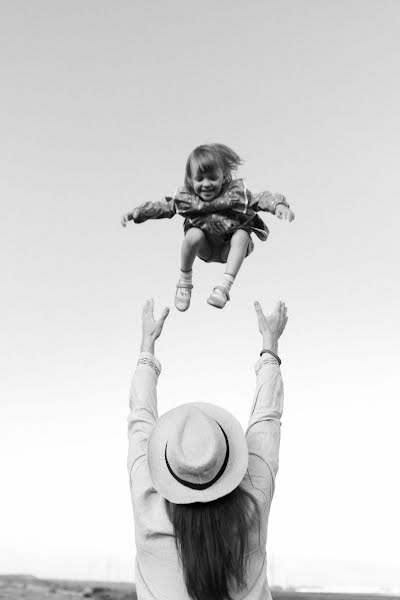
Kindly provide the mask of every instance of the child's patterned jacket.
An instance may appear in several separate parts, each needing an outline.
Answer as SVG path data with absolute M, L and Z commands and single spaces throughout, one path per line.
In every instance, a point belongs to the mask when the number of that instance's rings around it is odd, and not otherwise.
M 254 232 L 263 242 L 267 239 L 269 231 L 262 219 L 257 215 L 257 211 L 265 211 L 274 213 L 278 204 L 289 206 L 284 196 L 280 194 L 274 194 L 268 191 L 253 194 L 246 188 L 243 179 L 234 179 L 223 186 L 221 196 L 209 202 L 205 202 L 198 196 L 188 191 L 185 187 L 179 188 L 173 197 L 166 197 L 156 202 L 147 202 L 134 209 L 139 212 L 134 220 L 133 212 L 126 215 L 127 220 L 133 220 L 137 223 L 141 223 L 149 219 L 172 218 L 176 213 L 185 217 L 184 228 L 185 233 L 190 227 L 198 227 L 210 236 L 226 240 L 230 238 L 237 229 L 246 229 L 249 233 Z

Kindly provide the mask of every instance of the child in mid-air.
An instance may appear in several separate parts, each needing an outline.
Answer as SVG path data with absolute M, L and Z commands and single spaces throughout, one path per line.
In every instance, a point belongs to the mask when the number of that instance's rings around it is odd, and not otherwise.
M 122 226 L 132 219 L 136 223 L 141 223 L 149 219 L 171 218 L 177 213 L 184 217 L 184 238 L 181 251 L 181 271 L 176 288 L 175 307 L 182 312 L 189 308 L 192 288 L 192 267 L 196 256 L 206 262 L 215 262 L 226 263 L 226 269 L 222 279 L 214 288 L 207 301 L 210 305 L 222 309 L 230 298 L 229 293 L 232 285 L 245 257 L 253 251 L 254 245 L 250 234 L 255 233 L 263 242 L 267 239 L 269 231 L 262 219 L 256 213 L 261 210 L 271 212 L 281 219 L 292 221 L 295 217 L 284 196 L 266 191 L 254 195 L 246 188 L 243 179 L 233 179 L 232 175 L 242 163 L 240 157 L 227 146 L 219 144 L 197 146 L 187 158 L 184 186 L 178 189 L 174 197 L 167 197 L 157 202 L 147 202 L 136 208 L 122 218 Z

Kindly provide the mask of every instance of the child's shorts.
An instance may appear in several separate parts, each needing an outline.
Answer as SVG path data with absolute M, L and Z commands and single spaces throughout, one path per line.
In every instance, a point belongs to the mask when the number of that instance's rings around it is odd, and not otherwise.
M 211 236 L 205 232 L 206 238 L 211 250 L 210 256 L 206 258 L 198 257 L 205 262 L 209 262 L 226 263 L 230 248 L 231 239 L 225 240 L 215 236 Z M 254 243 L 250 236 L 246 256 L 247 257 L 254 249 Z

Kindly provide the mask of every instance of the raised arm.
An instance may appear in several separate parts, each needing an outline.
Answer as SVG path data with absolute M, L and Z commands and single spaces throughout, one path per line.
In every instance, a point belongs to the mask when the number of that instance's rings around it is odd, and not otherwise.
M 256 389 L 246 434 L 249 451 L 249 472 L 255 486 L 265 492 L 268 498 L 272 499 L 275 478 L 278 470 L 279 462 L 280 428 L 280 421 L 283 409 L 283 387 L 280 369 L 280 359 L 278 355 L 278 341 L 287 323 L 287 310 L 284 302 L 278 302 L 273 312 L 269 315 L 265 316 L 259 303 L 255 302 L 255 307 L 257 315 L 259 330 L 263 339 L 263 347 L 255 367 L 256 373 Z
M 169 313 L 169 308 L 164 309 L 158 321 L 154 317 L 154 300 L 148 300 L 144 306 L 142 316 L 142 339 L 139 358 L 133 378 L 130 390 L 129 401 L 130 412 L 128 418 L 128 469 L 131 481 L 136 468 L 146 456 L 147 441 L 153 426 L 158 417 L 156 389 L 159 375 L 161 371 L 161 365 L 154 355 L 156 339 L 160 336 L 166 319 Z
M 124 228 L 129 221 L 133 221 L 136 223 L 141 223 L 147 220 L 151 219 L 172 218 L 176 213 L 176 209 L 174 199 L 169 197 L 166 197 L 161 200 L 156 202 L 147 202 L 137 207 L 130 212 L 124 215 L 121 219 L 121 223 Z

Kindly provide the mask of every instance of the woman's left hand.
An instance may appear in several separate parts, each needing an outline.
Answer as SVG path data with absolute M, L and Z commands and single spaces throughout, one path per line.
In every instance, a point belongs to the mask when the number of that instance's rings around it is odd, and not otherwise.
M 154 348 L 156 339 L 160 336 L 166 319 L 169 313 L 169 309 L 168 307 L 164 309 L 159 319 L 157 321 L 154 317 L 154 299 L 147 300 L 143 308 L 142 319 L 142 335 L 141 352 L 148 352 L 154 355 Z

